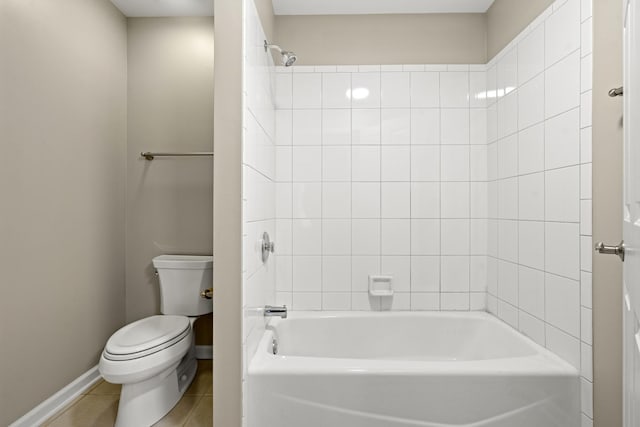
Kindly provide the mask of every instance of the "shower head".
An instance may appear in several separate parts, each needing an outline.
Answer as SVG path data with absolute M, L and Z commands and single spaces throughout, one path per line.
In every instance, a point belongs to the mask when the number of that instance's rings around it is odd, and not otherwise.
M 265 39 L 264 44 L 265 53 L 270 49 L 276 50 L 280 53 L 282 65 L 286 67 L 292 66 L 297 60 L 297 55 L 293 52 L 284 50 L 277 45 L 273 44 L 269 44 Z

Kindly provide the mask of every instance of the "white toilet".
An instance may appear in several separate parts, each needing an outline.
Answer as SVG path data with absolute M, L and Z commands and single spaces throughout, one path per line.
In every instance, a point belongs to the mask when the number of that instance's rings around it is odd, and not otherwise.
M 197 368 L 192 327 L 197 317 L 213 311 L 212 300 L 200 295 L 212 286 L 213 257 L 206 256 L 162 255 L 152 259 L 159 276 L 162 315 L 147 317 L 125 326 L 114 333 L 107 342 L 99 363 L 99 371 L 106 381 L 122 385 L 117 417 L 115 427 L 142 427 L 151 426 L 169 412 L 180 399 L 194 378 Z

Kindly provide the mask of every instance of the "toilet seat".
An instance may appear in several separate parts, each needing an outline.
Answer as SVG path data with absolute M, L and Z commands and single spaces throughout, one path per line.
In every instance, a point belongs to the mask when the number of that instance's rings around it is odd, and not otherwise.
M 126 361 L 141 358 L 156 353 L 174 345 L 190 334 L 191 330 L 190 319 L 184 316 L 166 315 L 158 315 L 142 319 L 125 326 L 112 335 L 105 347 L 103 355 L 105 359 L 115 361 Z

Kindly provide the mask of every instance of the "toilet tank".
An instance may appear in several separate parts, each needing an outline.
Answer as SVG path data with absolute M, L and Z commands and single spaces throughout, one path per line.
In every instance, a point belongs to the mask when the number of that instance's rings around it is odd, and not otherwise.
M 201 297 L 201 292 L 213 286 L 212 278 L 213 256 L 169 255 L 161 255 L 153 259 L 153 264 L 158 273 L 160 286 L 161 304 L 161 310 L 162 314 L 193 316 L 197 316 L 213 312 L 213 305 L 212 300 Z

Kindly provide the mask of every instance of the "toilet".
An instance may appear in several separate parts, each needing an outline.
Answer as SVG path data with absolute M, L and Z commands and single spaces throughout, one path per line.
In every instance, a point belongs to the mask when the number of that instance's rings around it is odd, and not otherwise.
M 159 277 L 162 315 L 154 315 L 126 325 L 114 333 L 107 342 L 99 362 L 99 370 L 103 378 L 108 382 L 122 385 L 115 427 L 145 427 L 154 424 L 170 411 L 180 399 L 196 374 L 197 364 L 193 334 L 193 324 L 198 317 L 213 312 L 212 300 L 204 296 L 212 284 L 213 256 L 162 255 L 154 258 L 153 263 Z

